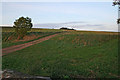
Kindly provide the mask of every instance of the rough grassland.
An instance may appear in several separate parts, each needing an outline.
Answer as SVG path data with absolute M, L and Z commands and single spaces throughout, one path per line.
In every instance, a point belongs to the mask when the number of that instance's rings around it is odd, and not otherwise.
M 29 31 L 25 37 L 24 36 L 23 40 L 17 40 L 17 36 L 14 30 L 14 28 L 10 27 L 2 27 L 2 48 L 4 48 L 14 45 L 22 44 L 28 42 L 38 39 L 39 39 L 43 37 L 51 35 L 59 32 L 64 32 L 62 30 L 54 29 L 46 29 L 32 28 L 31 31 Z
M 3 56 L 3 63 L 2 68 L 5 69 L 10 69 L 19 71 L 25 73 L 33 75 L 48 76 L 55 78 L 61 77 L 62 78 L 83 78 L 87 77 L 98 78 L 116 78 L 118 74 L 118 35 L 117 35 L 113 33 L 103 33 L 77 32 L 69 32 L 71 33 L 63 34 L 59 35 L 49 40 L 26 48 L 22 50 L 11 53 L 5 56 Z
M 61 32 L 31 32 L 27 33 L 27 35 L 22 39 L 24 40 L 17 40 L 17 35 L 13 32 L 5 32 L 3 33 L 2 34 L 3 38 L 2 36 L 2 48 L 11 47 L 9 46 L 17 45 L 29 42 L 42 38 L 48 36 L 59 33 Z
M 49 29 L 37 28 L 33 28 L 28 32 L 57 32 L 62 30 L 56 29 Z M 15 31 L 13 27 L 2 27 L 2 32 L 14 32 Z

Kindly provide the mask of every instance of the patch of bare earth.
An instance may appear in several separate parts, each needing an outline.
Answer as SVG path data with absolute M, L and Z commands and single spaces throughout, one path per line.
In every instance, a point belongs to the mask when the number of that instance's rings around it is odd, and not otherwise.
M 37 44 L 50 39 L 50 38 L 54 37 L 60 33 L 52 35 L 42 38 L 41 38 L 37 40 L 36 40 L 26 43 L 18 45 L 16 45 L 5 48 L 2 49 L 2 54 L 3 52 L 2 56 L 12 52 L 20 50 L 35 44 Z
M 42 37 L 40 35 L 36 35 L 32 34 L 33 35 L 28 35 L 24 36 L 22 40 L 17 40 L 17 39 L 13 42 L 25 41 L 34 40 L 32 39 L 37 39 L 38 37 Z

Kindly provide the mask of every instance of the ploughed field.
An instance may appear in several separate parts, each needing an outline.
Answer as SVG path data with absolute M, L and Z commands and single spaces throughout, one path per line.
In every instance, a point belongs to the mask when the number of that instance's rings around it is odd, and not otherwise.
M 118 35 L 117 33 L 101 32 L 96 32 L 68 31 L 68 32 L 60 34 L 48 40 L 41 43 L 36 44 L 18 51 L 10 53 L 2 57 L 2 68 L 5 69 L 9 69 L 18 71 L 27 74 L 39 76 L 48 76 L 54 78 L 100 78 L 117 78 L 118 76 Z

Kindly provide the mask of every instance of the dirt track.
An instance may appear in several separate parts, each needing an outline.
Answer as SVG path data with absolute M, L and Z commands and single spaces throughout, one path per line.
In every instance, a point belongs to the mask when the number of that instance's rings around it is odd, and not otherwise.
M 55 35 L 46 36 L 48 37 L 41 38 L 37 40 L 30 42 L 18 45 L 16 45 L 5 48 L 2 49 L 2 56 L 12 52 L 20 50 L 30 46 L 36 44 L 40 43 L 49 39 L 56 36 L 57 35 L 59 34 L 53 34 Z

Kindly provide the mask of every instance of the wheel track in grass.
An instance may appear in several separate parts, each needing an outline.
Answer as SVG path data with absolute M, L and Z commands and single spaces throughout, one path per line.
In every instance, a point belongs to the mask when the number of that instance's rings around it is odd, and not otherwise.
M 61 33 L 56 33 L 58 34 L 54 34 L 46 37 L 41 38 L 37 40 L 36 40 L 26 43 L 18 45 L 16 45 L 5 48 L 2 49 L 2 56 L 7 55 L 9 53 L 17 51 L 23 49 L 32 45 L 37 44 L 50 39 L 50 38 L 54 37 L 59 34 Z

